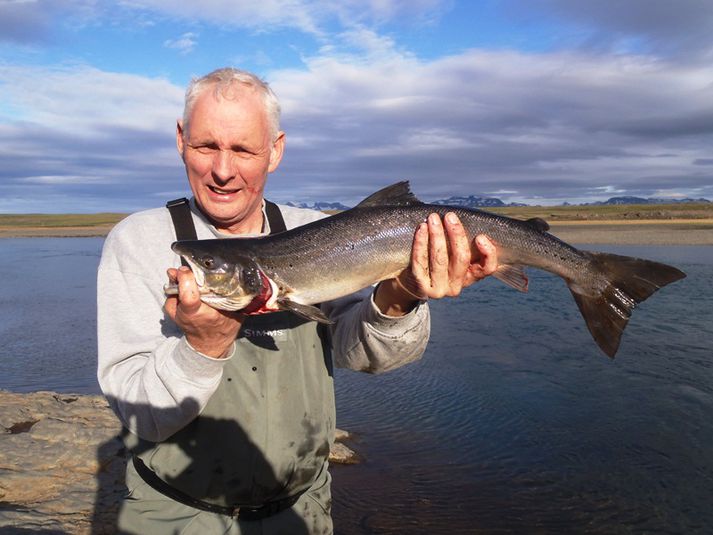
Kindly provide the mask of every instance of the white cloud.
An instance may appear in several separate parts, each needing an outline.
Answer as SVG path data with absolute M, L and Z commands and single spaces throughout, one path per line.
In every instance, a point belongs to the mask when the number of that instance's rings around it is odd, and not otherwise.
M 46 175 L 42 176 L 30 176 L 21 178 L 18 182 L 30 184 L 50 184 L 54 185 L 75 184 L 86 184 L 92 182 L 100 182 L 106 179 L 105 177 L 81 175 Z
M 149 78 L 131 74 L 107 72 L 88 66 L 26 67 L 0 65 L 0 100 L 7 101 L 13 110 L 12 119 L 62 131 L 79 138 L 112 136 L 118 129 L 153 131 L 164 128 L 182 114 L 183 90 L 162 78 Z
M 320 55 L 304 58 L 304 69 L 275 69 L 266 76 L 282 101 L 288 148 L 281 168 L 270 181 L 269 192 L 276 200 L 329 200 L 356 201 L 387 183 L 408 178 L 419 196 L 430 199 L 457 194 L 496 192 L 506 200 L 558 202 L 605 197 L 613 193 L 652 196 L 659 190 L 713 197 L 713 114 L 711 110 L 713 73 L 707 64 L 681 63 L 643 55 L 564 53 L 532 53 L 472 50 L 426 62 L 401 49 L 395 41 L 359 26 L 338 36 Z M 84 185 L 92 203 L 103 194 L 113 210 L 155 205 L 158 193 L 185 188 L 185 179 L 173 141 L 174 120 L 181 114 L 184 89 L 163 79 L 103 71 L 89 66 L 19 67 L 2 65 L 0 77 L 0 198 L 16 198 L 22 186 L 41 195 L 67 195 Z
M 182 183 L 182 172 L 173 137 L 175 121 L 182 111 L 183 90 L 162 79 L 108 72 L 86 66 L 64 67 L 22 67 L 0 66 L 0 100 L 10 102 L 12 114 L 0 114 L 0 198 L 13 199 L 19 196 L 33 201 L 37 206 L 36 210 L 56 212 L 75 210 L 104 203 L 103 210 L 124 210 L 155 204 L 148 202 L 147 192 Z M 0 203 L 5 211 L 18 212 L 29 203 Z M 56 199 L 57 203 L 48 208 L 46 199 Z
M 280 28 L 294 28 L 307 33 L 319 36 L 327 36 L 327 25 L 336 21 L 346 28 L 363 24 L 379 24 L 396 19 L 410 18 L 419 21 L 427 21 L 438 14 L 448 2 L 441 0 L 344 0 L 337 2 L 330 0 L 257 0 L 236 2 L 235 0 L 204 0 L 200 2 L 176 2 L 172 0 L 132 0 L 121 3 L 125 6 L 135 9 L 149 10 L 172 17 L 176 17 L 194 22 L 200 21 L 252 29 L 259 31 L 270 31 Z
M 710 160 L 713 137 L 713 114 L 710 110 L 713 73 L 706 64 L 681 64 L 648 56 L 594 55 L 582 53 L 531 53 L 473 50 L 432 61 L 423 61 L 389 47 L 389 40 L 382 40 L 379 54 L 367 63 L 335 51 L 306 59 L 306 70 L 273 71 L 268 77 L 282 101 L 288 142 L 284 174 L 294 174 L 329 185 L 361 184 L 364 193 L 390 181 L 409 176 L 425 196 L 448 183 L 452 190 L 467 193 L 499 190 L 563 200 L 580 195 L 584 187 L 611 186 L 613 191 L 647 195 L 675 184 L 679 190 L 707 187 L 708 195 L 713 195 L 713 171 L 699 163 Z M 607 190 L 591 190 L 591 194 L 604 196 Z M 292 131 L 300 143 L 292 145 Z
M 165 40 L 163 44 L 164 47 L 178 50 L 180 54 L 186 55 L 193 51 L 197 43 L 198 34 L 192 32 L 188 32 L 183 34 L 180 38 L 173 40 Z

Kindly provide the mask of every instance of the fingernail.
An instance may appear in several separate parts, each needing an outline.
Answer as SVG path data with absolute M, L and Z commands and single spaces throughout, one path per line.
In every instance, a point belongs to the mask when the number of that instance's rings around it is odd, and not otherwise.
M 431 224 L 436 225 L 440 225 L 441 222 L 440 217 L 438 214 L 432 214 L 429 216 Z
M 458 219 L 456 215 L 454 213 L 450 212 L 446 214 L 446 221 L 450 224 L 456 224 L 458 223 Z

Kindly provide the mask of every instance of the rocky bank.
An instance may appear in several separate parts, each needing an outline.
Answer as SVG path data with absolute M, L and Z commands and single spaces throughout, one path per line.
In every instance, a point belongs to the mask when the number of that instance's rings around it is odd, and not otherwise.
M 121 425 L 102 396 L 73 395 L 44 392 L 21 394 L 0 391 L 0 533 L 87 534 L 113 533 L 119 500 L 124 492 L 124 471 L 128 456 L 121 440 Z M 349 435 L 343 431 L 337 431 L 337 442 L 330 455 L 330 462 L 351 464 L 358 461 L 354 452 L 341 442 Z

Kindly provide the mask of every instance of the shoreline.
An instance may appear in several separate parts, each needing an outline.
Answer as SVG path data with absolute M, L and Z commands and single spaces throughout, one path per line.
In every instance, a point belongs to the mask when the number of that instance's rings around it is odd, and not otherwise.
M 125 468 L 130 456 L 122 440 L 125 432 L 103 395 L 60 393 L 46 390 L 24 393 L 18 393 L 0 389 L 0 533 L 36 531 L 90 535 L 115 533 L 119 504 L 126 491 L 124 479 Z M 357 465 L 362 460 L 345 442 L 354 437 L 349 433 L 337 428 L 329 459 L 331 465 Z
M 578 244 L 627 245 L 693 245 L 708 246 L 713 245 L 713 219 L 683 219 L 661 220 L 634 220 L 560 221 L 551 222 L 550 233 L 566 242 Z
M 582 244 L 631 245 L 713 245 L 713 218 L 699 219 L 597 220 L 562 220 L 550 222 L 550 233 L 566 242 Z M 105 237 L 114 225 L 93 226 L 42 227 L 38 226 L 19 227 L 15 226 L 0 226 L 0 238 L 28 238 Z

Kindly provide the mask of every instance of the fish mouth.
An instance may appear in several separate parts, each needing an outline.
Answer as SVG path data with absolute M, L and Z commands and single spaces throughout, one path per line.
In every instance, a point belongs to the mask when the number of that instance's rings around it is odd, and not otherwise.
M 181 254 L 182 258 L 188 263 L 189 267 L 193 273 L 197 284 L 200 290 L 204 290 L 205 284 L 205 274 L 203 270 L 193 259 L 191 255 Z
M 197 284 L 201 293 L 206 293 L 209 291 L 203 287 L 205 287 L 205 274 L 202 268 L 194 260 L 192 253 L 183 249 L 180 242 L 174 242 L 171 246 L 172 250 L 184 259 L 193 273 Z M 174 284 L 170 284 L 166 287 L 177 286 Z

